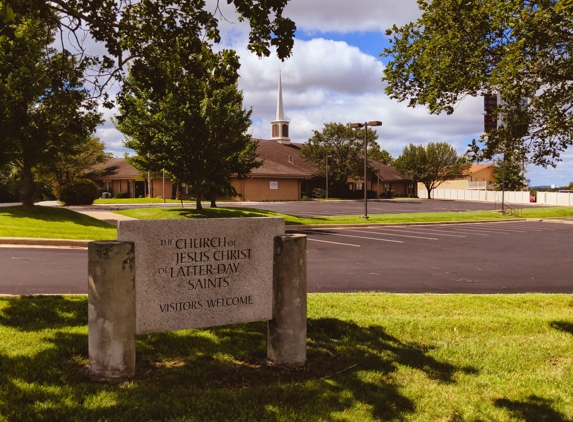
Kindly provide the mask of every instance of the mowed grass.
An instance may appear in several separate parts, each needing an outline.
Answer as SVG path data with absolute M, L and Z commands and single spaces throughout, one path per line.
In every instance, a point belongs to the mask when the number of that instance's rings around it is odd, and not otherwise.
M 91 382 L 88 374 L 87 298 L 81 296 L 0 298 L 0 421 L 58 420 L 63 421 L 460 421 L 573 421 L 573 295 L 514 295 L 492 296 L 363 294 L 310 294 L 308 300 L 308 324 L 307 365 L 301 369 L 285 371 L 266 362 L 266 322 L 137 336 L 137 376 L 122 383 Z
M 116 230 L 114 226 L 85 215 L 63 208 L 57 208 L 37 206 L 29 207 L 17 206 L 13 207 L 0 207 L 0 237 L 46 238 L 98 240 L 111 240 L 117 237 Z
M 543 207 L 529 208 L 525 208 L 520 212 L 520 216 L 526 218 L 550 218 L 569 217 L 573 217 L 573 207 Z
M 352 215 L 309 217 L 301 217 L 253 208 L 222 207 L 206 208 L 201 211 L 191 208 L 149 208 L 114 211 L 119 214 L 139 219 L 169 219 L 192 218 L 218 218 L 241 217 L 284 217 L 286 225 L 314 225 L 337 224 L 362 224 L 385 223 L 389 224 L 402 223 L 449 222 L 471 221 L 504 220 L 514 219 L 515 217 L 502 215 L 498 212 L 490 211 L 448 212 L 426 213 L 394 214 L 369 214 L 369 220 L 364 220 L 361 215 Z
M 137 204 L 149 204 L 162 203 L 164 202 L 162 198 L 115 198 L 105 199 L 99 198 L 94 201 L 95 204 L 113 204 L 117 205 L 118 204 L 122 205 Z M 180 203 L 180 200 L 166 199 L 165 202 L 168 203 Z M 189 203 L 189 201 L 185 201 L 183 202 Z
M 471 221 L 506 220 L 518 218 L 490 211 L 454 212 L 399 214 L 371 214 L 369 220 L 363 220 L 361 215 L 353 215 L 305 218 L 263 210 L 250 208 L 224 207 L 215 208 L 205 207 L 203 211 L 198 211 L 193 207 L 177 208 L 144 208 L 116 211 L 117 213 L 140 219 L 210 218 L 249 217 L 283 217 L 287 225 L 363 224 L 386 224 Z M 116 228 L 109 224 L 79 213 L 63 208 L 41 207 L 17 207 L 0 207 L 0 237 L 51 238 L 67 239 L 100 240 L 116 239 Z M 542 208 L 527 208 L 522 211 L 519 218 L 536 218 L 573 217 L 573 207 L 544 207 Z

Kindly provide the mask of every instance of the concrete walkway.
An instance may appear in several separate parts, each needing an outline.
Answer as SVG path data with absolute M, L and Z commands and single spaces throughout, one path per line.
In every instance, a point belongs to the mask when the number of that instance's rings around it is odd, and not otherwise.
M 134 218 L 114 213 L 109 211 L 87 210 L 72 210 L 78 212 L 91 217 L 108 223 L 117 226 L 119 221 L 134 220 Z

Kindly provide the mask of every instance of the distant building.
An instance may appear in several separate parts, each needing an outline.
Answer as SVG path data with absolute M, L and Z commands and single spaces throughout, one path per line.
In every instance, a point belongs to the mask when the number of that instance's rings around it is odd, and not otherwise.
M 457 179 L 447 181 L 438 186 L 438 189 L 450 189 L 475 190 L 473 189 L 483 190 L 492 189 L 494 181 L 493 173 L 495 166 L 493 163 L 486 163 L 484 164 L 480 164 L 472 165 L 469 169 L 465 171 L 463 176 Z M 418 183 L 418 190 L 425 190 L 425 186 L 421 183 Z
M 315 188 L 325 188 L 325 178 L 316 176 L 316 169 L 301 156 L 302 144 L 291 142 L 289 135 L 289 123 L 284 116 L 281 79 L 279 75 L 276 119 L 271 122 L 271 136 L 270 140 L 254 139 L 259 143 L 257 153 L 263 162 L 262 166 L 253 170 L 245 178 L 231 177 L 231 183 L 239 195 L 233 198 L 219 198 L 239 201 L 288 201 L 301 200 L 304 196 L 311 197 Z M 113 196 L 120 192 L 124 192 L 130 197 L 147 197 L 150 188 L 150 197 L 177 198 L 179 193 L 184 200 L 193 196 L 186 185 L 176 186 L 168 178 L 164 181 L 160 175 L 151 176 L 148 181 L 147 175 L 143 175 L 123 158 L 115 158 L 93 168 L 90 177 L 101 187 L 109 192 Z M 380 173 L 367 182 L 367 189 L 374 191 L 382 198 L 393 195 L 406 196 L 416 196 L 415 184 L 409 177 L 375 160 L 369 160 L 370 165 Z M 362 190 L 364 184 L 362 180 L 348 179 L 348 186 L 351 191 Z

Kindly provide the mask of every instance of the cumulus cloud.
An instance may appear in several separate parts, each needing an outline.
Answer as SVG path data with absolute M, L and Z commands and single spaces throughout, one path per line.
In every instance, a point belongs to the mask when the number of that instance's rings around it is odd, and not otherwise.
M 290 138 L 296 142 L 306 142 L 313 134 L 313 130 L 321 130 L 325 122 L 362 122 L 372 120 L 383 120 L 383 127 L 376 128 L 381 146 L 396 157 L 408 143 L 448 142 L 460 153 L 465 152 L 471 139 L 479 137 L 483 130 L 483 98 L 468 98 L 461 102 L 453 115 L 430 115 L 425 107 L 410 108 L 386 97 L 381 79 L 384 66 L 378 59 L 343 41 L 324 39 L 325 32 L 354 33 L 368 31 L 381 32 L 395 23 L 401 25 L 418 18 L 420 14 L 415 0 L 397 2 L 389 0 L 360 0 L 352 2 L 345 0 L 311 1 L 291 0 L 284 14 L 296 22 L 298 28 L 308 34 L 316 33 L 318 37 L 305 41 L 296 39 L 292 57 L 283 63 L 275 57 L 259 58 L 247 50 L 249 23 L 238 23 L 233 9 L 222 0 L 220 4 L 223 14 L 231 23 L 220 18 L 223 41 L 215 48 L 234 48 L 241 57 L 240 81 L 239 86 L 244 92 L 244 106 L 253 110 L 251 132 L 254 138 L 270 138 L 270 121 L 274 120 L 276 112 L 278 75 L 282 72 L 283 97 L 286 117 L 290 122 Z M 528 174 L 534 184 L 568 183 L 573 178 L 572 164 L 573 154 L 568 154 L 555 170 L 545 170 L 530 166 Z M 109 150 L 120 156 L 126 151 L 122 145 L 123 137 L 108 123 L 97 132 L 106 143 Z M 209 0 L 206 6 L 214 11 L 217 0 Z
M 355 1 L 341 0 L 315 1 L 291 0 L 285 10 L 285 15 L 293 20 L 299 28 L 309 33 L 318 31 L 323 32 L 343 32 L 341 33 L 372 31 L 383 32 L 394 24 L 403 25 L 418 18 L 420 14 L 416 0 L 359 0 Z
M 421 15 L 416 0 L 357 0 L 353 1 L 343 0 L 290 0 L 284 11 L 284 16 L 293 20 L 296 24 L 298 29 L 310 34 L 322 32 L 330 32 L 345 33 L 370 31 L 375 32 L 383 32 L 394 24 L 402 25 L 415 20 Z M 241 24 L 237 20 L 237 16 L 232 5 L 227 5 L 225 1 L 207 0 L 207 10 L 215 11 L 218 2 L 219 7 L 224 17 L 219 19 L 223 33 L 234 31 L 248 31 L 248 23 Z

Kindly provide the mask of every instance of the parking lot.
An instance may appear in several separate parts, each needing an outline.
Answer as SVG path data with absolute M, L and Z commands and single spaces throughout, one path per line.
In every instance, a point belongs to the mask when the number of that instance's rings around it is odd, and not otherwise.
M 396 200 L 368 200 L 368 214 L 386 214 L 432 212 L 454 212 L 488 210 L 501 210 L 501 203 L 467 201 L 413 199 L 400 199 Z M 364 201 L 298 201 L 296 202 L 267 202 L 250 204 L 244 203 L 235 205 L 226 203 L 220 206 L 237 206 L 243 208 L 258 208 L 303 217 L 345 215 L 362 215 L 364 211 Z M 522 208 L 539 206 L 535 204 L 518 205 Z
M 416 226 L 380 226 L 340 229 L 307 230 L 303 232 L 308 235 L 308 276 L 310 292 L 325 292 L 378 291 L 404 293 L 513 293 L 536 292 L 573 293 L 573 221 L 563 220 L 465 224 L 447 224 Z

